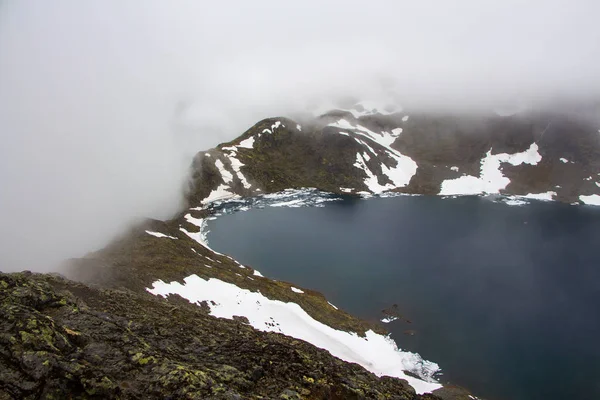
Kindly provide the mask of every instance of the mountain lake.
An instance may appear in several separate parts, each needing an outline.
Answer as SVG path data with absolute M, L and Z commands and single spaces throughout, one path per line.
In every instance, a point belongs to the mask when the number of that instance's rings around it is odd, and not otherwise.
M 600 399 L 600 208 L 536 201 L 514 207 L 482 197 L 445 198 L 430 196 L 402 196 L 398 197 L 365 199 L 347 198 L 327 203 L 324 207 L 270 207 L 226 214 L 208 222 L 208 239 L 212 248 L 258 270 L 265 276 L 322 292 L 331 303 L 365 320 L 379 321 L 385 317 L 381 310 L 391 308 L 397 319 L 385 325 L 401 349 L 419 353 L 425 359 L 438 363 L 443 371 L 438 380 L 464 386 L 487 400 Z

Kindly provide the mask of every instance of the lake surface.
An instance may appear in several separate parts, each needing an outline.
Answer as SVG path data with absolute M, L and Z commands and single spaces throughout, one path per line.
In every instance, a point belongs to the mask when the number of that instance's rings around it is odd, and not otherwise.
M 323 207 L 253 209 L 219 217 L 208 224 L 211 247 L 257 269 L 266 276 L 320 291 L 335 305 L 364 319 L 377 320 L 382 318 L 381 310 L 395 304 L 405 320 L 397 320 L 387 325 L 400 348 L 418 353 L 441 366 L 443 373 L 439 380 L 459 384 L 488 399 L 534 400 L 539 399 L 600 399 L 600 208 L 538 202 L 523 206 L 511 206 L 476 197 L 448 199 L 423 196 L 361 200 L 351 199 L 329 203 Z

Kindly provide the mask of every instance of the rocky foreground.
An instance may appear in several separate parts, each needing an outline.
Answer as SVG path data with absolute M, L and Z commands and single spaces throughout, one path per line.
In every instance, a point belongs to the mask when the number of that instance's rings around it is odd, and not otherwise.
M 262 399 L 269 398 L 292 399 L 438 399 L 433 395 L 417 395 L 405 381 L 387 377 L 379 378 L 357 365 L 346 363 L 307 343 L 280 334 L 260 332 L 247 325 L 242 318 L 235 320 L 219 319 L 208 315 L 209 305 L 198 307 L 180 298 L 171 297 L 167 302 L 151 295 L 129 291 L 94 288 L 56 276 L 25 273 L 0 275 L 0 399 L 128 398 L 135 399 L 159 398 L 164 399 Z

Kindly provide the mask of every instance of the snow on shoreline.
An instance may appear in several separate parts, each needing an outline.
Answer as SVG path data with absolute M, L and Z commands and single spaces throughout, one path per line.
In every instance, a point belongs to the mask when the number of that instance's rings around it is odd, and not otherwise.
M 215 302 L 211 307 L 211 315 L 222 318 L 231 318 L 235 315 L 246 316 L 253 327 L 258 330 L 279 332 L 308 342 L 329 352 L 333 355 L 345 361 L 357 363 L 379 376 L 387 375 L 405 379 L 420 393 L 430 392 L 442 386 L 433 378 L 440 369 L 436 363 L 423 360 L 420 355 L 399 350 L 396 344 L 391 338 L 368 331 L 364 339 L 353 333 L 336 330 L 312 318 L 297 304 L 268 299 L 259 292 L 253 292 L 214 278 L 205 280 L 193 274 L 184 279 L 185 283 L 156 281 L 148 291 L 155 295 L 166 296 L 170 294 L 178 294 L 196 304 L 206 300 L 211 300 Z M 218 198 L 208 203 L 203 202 L 202 209 L 211 208 L 214 214 L 208 218 L 193 218 L 190 213 L 185 215 L 186 221 L 198 227 L 200 232 L 193 233 L 180 228 L 186 235 L 212 251 L 206 237 L 208 233 L 207 220 L 212 219 L 219 215 L 256 208 L 273 207 L 302 207 L 311 206 L 322 207 L 327 202 L 341 200 L 340 197 L 311 188 L 304 188 L 263 195 L 252 198 Z M 518 196 L 501 196 L 509 206 L 526 204 L 528 199 L 551 201 L 556 192 L 548 192 Z M 512 162 L 535 162 L 536 157 L 529 151 L 510 156 Z M 600 204 L 600 195 L 580 196 L 580 200 L 587 204 Z M 387 192 L 381 193 L 379 197 L 403 196 L 402 193 Z M 405 374 L 405 370 L 414 373 L 424 379 L 418 379 Z M 381 319 L 385 324 L 394 321 L 394 317 Z M 302 290 L 290 287 L 294 293 L 303 294 Z M 255 269 L 252 274 L 257 277 L 264 277 Z M 505 154 L 496 155 L 498 159 L 506 159 Z M 333 304 L 329 303 L 333 308 L 338 309 Z M 228 256 L 215 252 L 222 256 Z
M 580 195 L 578 199 L 587 205 L 591 205 L 600 206 L 600 195 L 595 194 L 593 195 Z
M 184 279 L 185 285 L 178 282 L 166 283 L 160 280 L 154 282 L 152 288 L 146 288 L 150 293 L 165 297 L 170 294 L 177 294 L 196 304 L 206 301 L 211 301 L 210 312 L 215 317 L 231 319 L 235 316 L 245 316 L 255 329 L 267 332 L 278 332 L 310 343 L 345 361 L 356 363 L 379 376 L 385 375 L 405 379 L 419 394 L 434 391 L 442 386 L 432 378 L 440 367 L 435 363 L 423 360 L 418 354 L 400 351 L 392 339 L 369 330 L 364 338 L 354 333 L 336 330 L 312 318 L 298 304 L 269 299 L 259 292 L 253 292 L 214 278 L 205 280 L 193 274 Z M 424 378 L 418 379 L 404 373 L 405 369 Z

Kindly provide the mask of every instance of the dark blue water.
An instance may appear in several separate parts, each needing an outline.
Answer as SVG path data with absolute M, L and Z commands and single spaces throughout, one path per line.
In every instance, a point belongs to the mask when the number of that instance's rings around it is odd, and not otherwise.
M 444 373 L 442 379 L 467 387 L 477 394 L 490 399 L 600 399 L 600 208 L 537 202 L 526 206 L 512 207 L 478 198 L 399 197 L 386 199 L 352 200 L 328 204 L 325 208 L 260 209 L 223 216 L 209 223 L 211 246 L 261 271 L 264 275 L 320 291 L 334 304 L 360 317 L 373 320 L 381 318 L 380 310 L 397 303 L 401 312 L 411 323 L 398 320 L 387 325 L 400 348 L 420 353 L 424 358 L 439 363 Z M 405 334 L 406 329 L 414 331 L 414 335 Z

